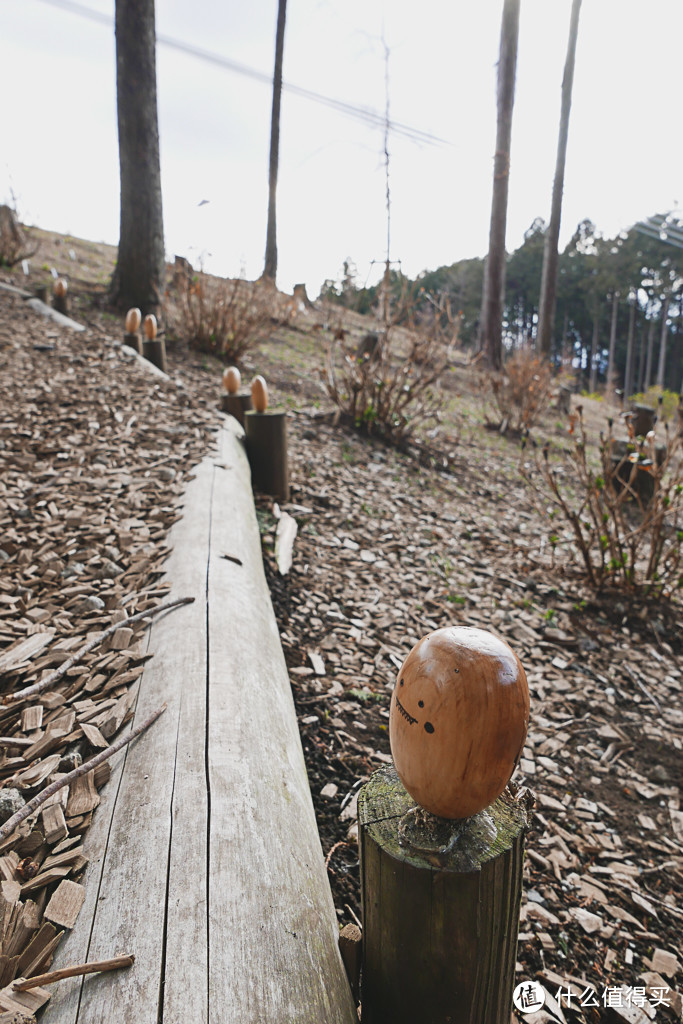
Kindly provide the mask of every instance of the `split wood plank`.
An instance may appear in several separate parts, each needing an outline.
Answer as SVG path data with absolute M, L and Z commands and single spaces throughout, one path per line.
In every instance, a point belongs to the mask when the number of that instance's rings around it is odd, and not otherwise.
M 246 459 L 226 429 L 221 432 L 221 460 L 230 470 L 217 470 L 213 498 L 211 553 L 209 569 L 209 685 L 208 758 L 211 799 L 209 940 L 212 964 L 231 966 L 210 972 L 210 1007 L 220 1007 L 220 1018 L 243 1024 L 324 1021 L 328 1024 L 349 1024 L 357 1019 L 338 946 L 338 926 L 322 855 L 287 671 L 262 565 L 260 537 L 251 494 Z M 242 565 L 219 557 L 224 551 L 239 551 Z

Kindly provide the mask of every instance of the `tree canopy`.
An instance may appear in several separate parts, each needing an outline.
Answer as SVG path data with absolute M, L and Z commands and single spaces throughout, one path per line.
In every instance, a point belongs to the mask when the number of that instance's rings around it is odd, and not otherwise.
M 662 312 L 667 316 L 664 386 L 677 392 L 682 389 L 683 365 L 683 249 L 671 242 L 666 228 L 678 229 L 683 223 L 670 215 L 656 214 L 643 224 L 659 226 L 659 231 L 645 233 L 640 224 L 607 239 L 589 219 L 581 221 L 559 257 L 557 302 L 553 326 L 551 356 L 558 368 L 564 351 L 573 368 L 583 374 L 586 387 L 590 382 L 592 339 L 597 329 L 596 380 L 605 383 L 613 296 L 617 296 L 615 375 L 617 386 L 622 386 L 626 367 L 630 311 L 634 307 L 634 342 L 633 391 L 655 383 L 662 332 Z M 525 343 L 536 343 L 543 257 L 547 225 L 537 217 L 526 231 L 522 245 L 507 255 L 503 331 L 504 348 L 508 352 Z M 393 297 L 410 286 L 416 302 L 424 301 L 424 292 L 447 296 L 454 311 L 462 314 L 460 338 L 465 349 L 475 346 L 481 306 L 485 260 L 475 257 L 423 272 L 413 281 L 392 270 L 391 285 Z M 357 284 L 354 263 L 347 258 L 340 282 L 327 281 L 320 295 L 366 314 L 378 303 L 377 286 L 362 287 Z M 646 380 L 648 342 L 653 338 L 654 351 L 650 359 L 650 375 Z

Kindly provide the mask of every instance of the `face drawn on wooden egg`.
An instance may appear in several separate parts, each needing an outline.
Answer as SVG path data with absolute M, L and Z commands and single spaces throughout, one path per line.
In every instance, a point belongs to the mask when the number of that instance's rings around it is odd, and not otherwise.
M 145 335 L 148 340 L 155 340 L 157 333 L 157 324 L 156 317 L 152 314 L 148 314 L 144 320 L 144 329 Z
M 62 298 L 66 296 L 68 289 L 68 282 L 63 278 L 57 278 L 54 283 L 53 292 L 56 297 Z
M 232 366 L 225 369 L 223 376 L 223 384 L 226 390 L 230 394 L 236 394 L 239 390 L 241 382 L 241 375 L 237 367 Z
M 261 413 L 265 412 L 268 406 L 268 388 L 265 380 L 261 375 L 257 375 L 253 380 L 251 386 L 251 390 L 252 404 L 254 409 L 257 413 Z
M 505 642 L 485 630 L 468 627 L 448 627 L 432 631 L 414 646 L 399 672 L 390 707 L 390 744 L 396 770 L 406 790 L 424 809 L 444 818 L 466 818 L 488 807 L 503 791 L 522 753 L 527 733 L 529 714 L 529 692 L 525 673 L 519 658 Z
M 141 323 L 141 312 L 139 308 L 135 307 L 128 310 L 125 320 L 125 331 L 132 334 L 138 331 Z

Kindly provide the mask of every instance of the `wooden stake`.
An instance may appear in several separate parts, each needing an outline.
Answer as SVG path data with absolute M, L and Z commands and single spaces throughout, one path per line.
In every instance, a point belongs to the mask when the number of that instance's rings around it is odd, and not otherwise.
M 142 343 L 142 355 L 154 365 L 165 373 L 167 373 L 167 367 L 165 343 L 163 338 L 155 338 L 153 339 L 145 338 Z
M 16 991 L 26 991 L 33 988 L 56 982 L 63 979 L 99 972 L 111 971 L 132 966 L 136 958 L 132 954 L 120 956 L 106 960 L 88 963 L 60 969 L 24 980 L 15 981 L 13 986 Z
M 267 409 L 263 414 L 252 410 L 245 413 L 245 429 L 247 452 L 252 474 L 252 484 L 254 491 L 274 496 L 282 501 L 287 501 L 289 497 L 286 415 L 284 411 Z
M 133 333 L 125 332 L 123 340 L 125 345 L 135 350 L 138 354 L 142 355 L 142 342 L 139 333 L 135 332 Z
M 499 1024 L 510 1019 L 514 981 L 521 892 L 524 836 L 529 827 L 529 805 L 525 799 L 517 800 L 508 789 L 483 813 L 455 823 L 425 815 L 404 789 L 393 766 L 378 770 L 360 792 L 359 811 L 363 921 L 363 964 L 360 990 L 364 1024 L 436 1024 L 447 1020 L 455 1024 Z
M 226 393 L 222 395 L 221 406 L 221 411 L 225 412 L 234 417 L 244 428 L 245 422 L 245 413 L 252 408 L 252 400 L 250 392 L 241 392 L 236 394 Z

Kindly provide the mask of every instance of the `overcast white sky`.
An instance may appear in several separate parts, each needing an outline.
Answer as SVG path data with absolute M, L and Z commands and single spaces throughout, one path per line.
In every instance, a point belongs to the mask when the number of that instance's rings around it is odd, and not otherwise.
M 357 105 L 383 111 L 385 104 L 383 30 L 390 50 L 390 112 L 396 120 L 448 140 L 450 145 L 428 146 L 395 136 L 391 141 L 392 253 L 409 276 L 469 256 L 483 256 L 487 248 L 495 126 L 495 86 L 502 0 L 288 0 L 284 77 L 287 82 Z M 3 0 L 0 10 L 0 61 L 4 85 L 1 115 L 0 203 L 14 192 L 22 221 L 96 240 L 118 242 L 119 201 L 113 29 L 39 0 Z M 683 33 L 682 0 L 584 0 L 581 15 L 567 166 L 561 243 L 568 239 L 579 220 L 589 216 L 605 234 L 613 234 L 645 216 L 675 208 L 683 196 L 683 132 L 679 59 Z M 264 264 L 271 89 L 266 85 L 159 44 L 157 66 L 166 249 L 220 273 L 258 277 Z M 361 283 L 380 275 L 370 262 L 384 260 L 386 240 L 382 131 L 286 92 L 283 96 L 278 211 L 279 287 L 286 289 L 303 280 L 314 297 L 325 277 L 336 277 L 346 256 L 355 259 Z M 522 0 L 507 236 L 508 250 L 517 247 L 535 216 L 548 217 L 556 151 L 560 95 L 571 0 Z M 157 32 L 272 75 L 277 0 L 157 0 Z M 113 17 L 114 0 L 78 0 L 92 10 Z

